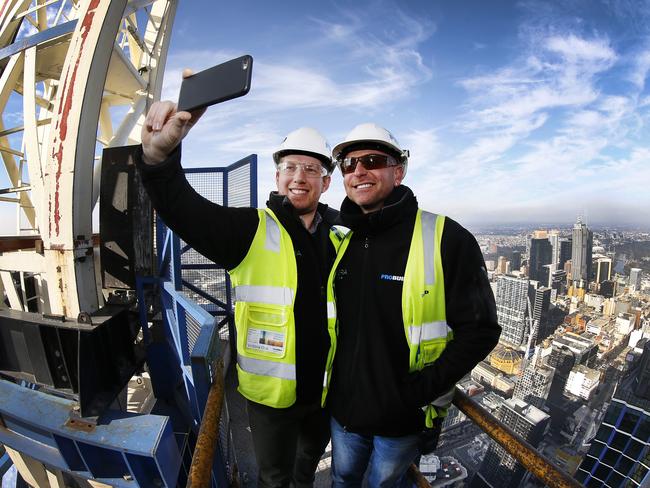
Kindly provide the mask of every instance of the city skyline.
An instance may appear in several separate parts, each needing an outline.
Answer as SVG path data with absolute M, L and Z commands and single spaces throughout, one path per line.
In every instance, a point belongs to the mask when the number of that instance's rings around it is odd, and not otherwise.
M 303 124 L 321 129 L 333 146 L 356 124 L 372 120 L 389 128 L 412 154 L 405 183 L 413 188 L 422 207 L 454 218 L 472 230 L 487 225 L 572 223 L 579 214 L 589 226 L 650 227 L 650 164 L 650 143 L 646 138 L 650 101 L 646 82 L 650 64 L 650 2 L 532 1 L 488 3 L 468 0 L 460 3 L 414 1 L 406 3 L 366 0 L 349 6 L 334 2 L 270 4 L 254 0 L 243 15 L 241 6 L 203 1 L 179 3 L 170 46 L 162 98 L 176 99 L 184 66 L 198 71 L 246 52 L 254 57 L 252 89 L 247 96 L 209 109 L 183 146 L 185 166 L 211 166 L 228 164 L 251 153 L 259 154 L 258 191 L 260 205 L 275 186 L 271 153 L 289 131 Z M 344 196 L 340 174 L 335 172 L 332 185 L 322 200 L 337 208 Z M 14 234 L 14 209 L 8 204 L 0 205 L 0 234 Z

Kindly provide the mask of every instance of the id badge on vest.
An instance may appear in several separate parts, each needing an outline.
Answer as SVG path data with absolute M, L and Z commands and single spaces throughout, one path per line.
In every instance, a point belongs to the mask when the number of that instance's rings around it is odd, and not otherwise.
M 286 338 L 285 333 L 249 327 L 247 331 L 246 346 L 247 350 L 254 350 L 283 356 L 284 354 L 286 343 Z

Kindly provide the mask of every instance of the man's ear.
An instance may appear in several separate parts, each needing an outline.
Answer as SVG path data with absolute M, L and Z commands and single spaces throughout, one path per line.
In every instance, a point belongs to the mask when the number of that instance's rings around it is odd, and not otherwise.
M 405 170 L 404 165 L 400 165 L 395 167 L 395 179 L 394 186 L 396 187 L 400 185 L 405 175 Z
M 331 181 L 331 176 L 329 175 L 323 177 L 323 184 L 321 193 L 323 193 L 327 191 L 330 185 Z

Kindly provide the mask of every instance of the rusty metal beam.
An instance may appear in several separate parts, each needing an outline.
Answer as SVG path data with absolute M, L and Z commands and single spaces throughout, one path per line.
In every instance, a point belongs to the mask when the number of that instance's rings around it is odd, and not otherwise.
M 547 458 L 540 453 L 531 445 L 500 421 L 472 400 L 464 393 L 457 389 L 452 403 L 501 446 L 539 480 L 551 488 L 577 488 L 582 487 L 576 480 L 560 470 Z
M 193 456 L 187 483 L 187 488 L 207 488 L 211 486 L 211 472 L 213 464 L 214 456 L 219 437 L 219 421 L 221 414 L 224 396 L 224 388 L 223 363 L 221 358 L 216 364 L 211 387 L 207 399 Z
M 416 488 L 432 488 L 430 484 L 422 474 L 419 470 L 415 464 L 411 464 L 408 470 L 407 474 L 412 481 Z

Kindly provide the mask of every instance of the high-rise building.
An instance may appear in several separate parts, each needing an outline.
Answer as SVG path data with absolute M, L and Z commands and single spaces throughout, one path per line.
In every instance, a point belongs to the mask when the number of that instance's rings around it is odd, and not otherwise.
M 548 239 L 551 245 L 552 249 L 551 261 L 550 264 L 556 265 L 556 270 L 559 263 L 560 257 L 560 236 L 558 230 L 550 230 L 548 233 Z
M 529 266 L 529 275 L 531 279 L 541 281 L 543 283 L 547 283 L 548 277 L 546 282 L 542 281 L 543 275 L 543 266 L 546 265 L 551 264 L 552 260 L 552 248 L 551 244 L 547 238 L 532 238 L 530 243 Z
M 550 305 L 551 289 L 545 286 L 541 286 L 537 283 L 531 281 L 529 288 L 529 296 L 532 307 L 532 313 L 531 317 L 533 321 L 533 325 L 537 337 L 532 345 L 538 344 L 553 332 L 549 329 L 549 311 Z
M 521 267 L 521 251 L 516 250 L 512 252 L 512 253 L 510 261 L 511 261 L 511 269 L 514 270 L 519 270 Z
M 551 289 L 556 290 L 558 295 L 565 294 L 566 290 L 566 285 L 567 275 L 566 271 L 562 270 L 557 270 L 552 272 L 551 277 Z
M 600 283 L 599 292 L 601 295 L 607 298 L 612 298 L 615 294 L 616 286 L 616 282 L 611 280 L 607 280 L 609 281 L 604 281 Z
M 641 286 L 641 274 L 642 270 L 639 268 L 631 268 L 630 271 L 629 283 L 630 287 L 634 287 L 634 291 L 639 291 Z
M 550 419 L 549 415 L 537 408 L 519 399 L 512 398 L 505 401 L 496 414 L 501 421 L 536 448 L 542 439 Z M 526 472 L 525 468 L 521 465 L 497 443 L 492 441 L 479 470 L 476 476 L 486 485 L 495 488 L 514 488 L 518 486 Z
M 559 260 L 556 269 L 563 270 L 566 262 L 571 261 L 572 255 L 571 257 L 572 249 L 572 238 L 560 238 L 559 241 L 560 250 L 559 253 Z
M 611 279 L 612 263 L 612 259 L 608 257 L 598 257 L 595 264 L 596 266 L 596 283 L 600 284 Z
M 498 258 L 496 272 L 499 274 L 506 274 L 507 270 L 507 260 L 505 256 L 499 256 Z
M 588 281 L 591 275 L 592 254 L 593 242 L 593 234 L 581 220 L 580 216 L 573 227 L 572 236 L 572 279 Z
M 526 312 L 529 280 L 507 275 L 497 277 L 496 301 L 498 321 L 502 328 L 501 340 L 505 341 L 515 346 L 519 346 L 525 343 L 526 335 L 528 328 L 526 317 Z
M 583 365 L 577 365 L 570 373 L 565 387 L 565 391 L 575 396 L 586 400 L 590 399 L 595 389 L 599 386 L 600 374 L 597 370 L 594 370 Z
M 544 365 L 541 359 L 541 348 L 537 347 L 534 355 L 528 363 L 516 385 L 512 397 L 520 399 L 540 409 L 544 407 L 549 394 L 555 370 Z
M 650 342 L 644 349 L 643 354 L 634 367 L 620 382 L 588 452 L 575 475 L 576 479 L 584 485 L 598 487 L 605 486 L 613 488 L 626 487 L 645 487 L 650 485 L 650 388 L 648 388 L 650 376 Z

